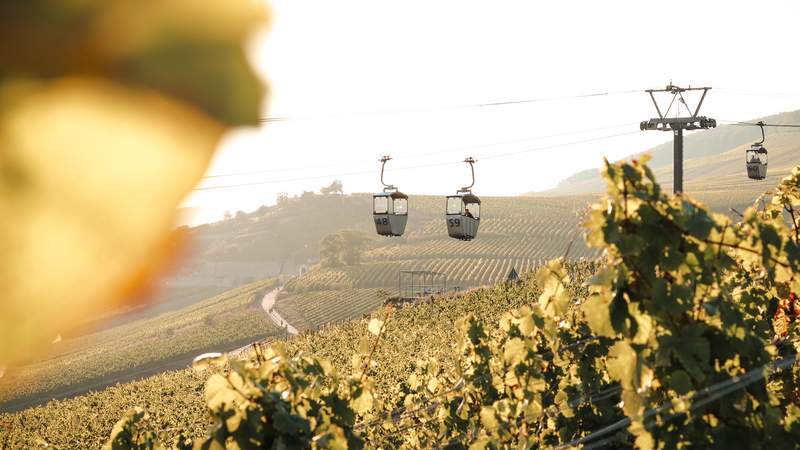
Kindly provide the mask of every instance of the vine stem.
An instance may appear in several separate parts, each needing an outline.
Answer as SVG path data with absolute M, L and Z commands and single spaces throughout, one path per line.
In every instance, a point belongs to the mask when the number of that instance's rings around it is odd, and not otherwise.
M 784 205 L 784 209 L 790 213 L 792 218 L 793 229 L 795 236 L 795 241 L 796 243 L 800 243 L 800 235 L 798 230 L 797 221 L 794 210 L 793 205 L 792 207 L 791 203 L 785 206 Z

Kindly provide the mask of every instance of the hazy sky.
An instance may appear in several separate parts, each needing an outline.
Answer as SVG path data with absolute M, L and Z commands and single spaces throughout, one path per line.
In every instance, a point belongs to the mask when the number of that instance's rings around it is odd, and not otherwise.
M 293 119 L 229 133 L 207 175 L 263 171 L 256 174 L 204 179 L 198 187 L 260 183 L 264 184 L 193 192 L 184 205 L 199 208 L 195 220 L 217 220 L 224 211 L 251 210 L 274 201 L 278 192 L 298 194 L 342 179 L 346 193 L 379 191 L 379 155 L 389 154 L 397 158 L 387 165 L 387 180 L 409 194 L 447 195 L 469 181 L 468 166 L 457 163 L 467 156 L 476 156 L 476 195 L 512 195 L 549 188 L 576 171 L 601 165 L 602 157 L 619 158 L 671 139 L 668 133 L 646 132 L 549 149 L 541 148 L 638 131 L 638 123 L 656 115 L 645 93 L 627 91 L 662 87 L 668 83 L 713 86 L 700 113 L 721 120 L 742 120 L 800 108 L 800 64 L 797 51 L 800 4 L 797 0 L 644 2 L 640 1 L 413 1 L 331 1 L 272 0 L 273 20 L 271 29 L 253 40 L 251 58 L 272 89 L 263 116 Z M 591 94 L 610 92 L 605 96 L 469 108 L 451 108 L 462 105 Z M 439 166 L 406 169 L 431 163 Z

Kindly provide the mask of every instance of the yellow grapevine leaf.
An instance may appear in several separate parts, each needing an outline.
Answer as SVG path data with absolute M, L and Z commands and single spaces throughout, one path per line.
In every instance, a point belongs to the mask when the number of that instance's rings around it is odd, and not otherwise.
M 148 5 L 138 0 L 29 0 L 22 2 L 0 2 L 0 66 L 5 75 L 14 73 L 45 78 L 56 78 L 72 75 L 111 79 L 122 83 L 151 88 L 170 95 L 195 106 L 222 123 L 233 125 L 257 123 L 261 101 L 264 97 L 264 86 L 251 67 L 242 43 L 266 22 L 267 12 L 264 3 L 251 0 L 206 0 L 200 3 L 193 0 L 163 0 Z
M 371 319 L 368 325 L 368 331 L 374 335 L 379 335 L 381 330 L 383 326 L 383 321 L 379 319 L 375 318 L 374 318 L 372 319 Z
M 172 248 L 168 239 L 178 205 L 204 171 L 224 128 L 201 112 L 146 89 L 132 89 L 98 79 L 74 78 L 39 84 L 4 83 L 0 92 L 0 280 L 3 295 L 0 309 L 0 365 L 22 359 L 33 348 L 52 341 L 53 337 L 100 308 L 111 306 L 160 270 Z

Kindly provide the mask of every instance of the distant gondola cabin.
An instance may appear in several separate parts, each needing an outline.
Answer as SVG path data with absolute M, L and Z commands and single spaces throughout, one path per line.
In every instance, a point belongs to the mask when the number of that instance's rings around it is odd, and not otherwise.
M 373 195 L 373 217 L 375 224 L 377 233 L 384 236 L 401 236 L 404 232 L 408 217 L 408 196 L 398 191 L 384 191 L 384 192 Z
M 446 200 L 446 218 L 449 237 L 467 241 L 474 239 L 477 235 L 480 220 L 481 210 L 481 202 L 479 198 L 471 193 L 463 193 L 455 195 L 448 196 Z
M 761 144 L 753 144 L 750 148 L 746 150 L 746 162 L 747 174 L 750 179 L 761 180 L 765 179 L 767 174 L 768 152 Z

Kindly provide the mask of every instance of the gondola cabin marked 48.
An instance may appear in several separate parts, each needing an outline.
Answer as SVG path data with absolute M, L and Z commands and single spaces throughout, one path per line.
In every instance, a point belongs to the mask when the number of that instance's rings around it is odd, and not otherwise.
M 373 196 L 373 217 L 378 235 L 389 236 L 401 236 L 404 232 L 408 217 L 407 195 L 397 191 L 386 190 Z
M 381 177 L 381 182 L 384 186 L 384 191 L 373 195 L 373 218 L 376 228 L 378 234 L 384 236 L 401 236 L 404 232 L 408 218 L 408 196 L 399 191 L 395 186 L 385 184 L 383 180 L 385 163 L 392 158 L 389 156 L 383 156 L 380 161 L 382 162 Z

